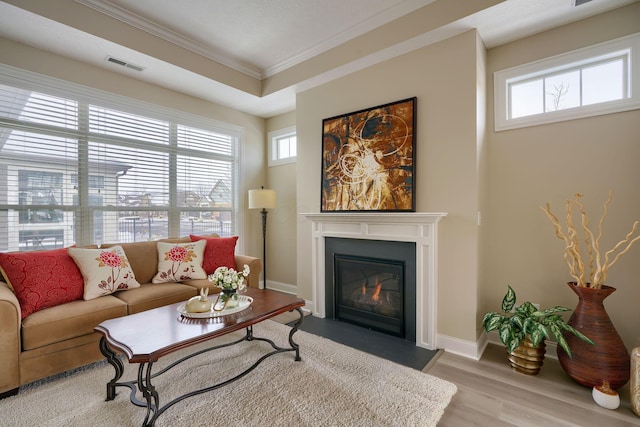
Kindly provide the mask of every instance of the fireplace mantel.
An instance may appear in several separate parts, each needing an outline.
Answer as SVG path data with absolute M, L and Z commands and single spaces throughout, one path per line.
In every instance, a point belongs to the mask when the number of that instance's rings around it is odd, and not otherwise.
M 434 213 L 412 212 L 408 213 L 384 212 L 344 212 L 330 213 L 305 213 L 299 214 L 312 222 L 312 284 L 314 316 L 325 318 L 325 238 L 330 237 L 412 242 L 416 242 L 416 345 L 428 349 L 436 349 L 437 319 L 437 227 L 439 220 L 446 216 L 446 213 Z

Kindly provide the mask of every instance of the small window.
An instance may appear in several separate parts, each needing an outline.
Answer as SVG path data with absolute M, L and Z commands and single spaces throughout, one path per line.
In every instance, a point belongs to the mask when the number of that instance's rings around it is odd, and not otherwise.
M 630 36 L 498 72 L 494 74 L 495 88 L 495 125 L 496 131 L 561 121 L 640 108 L 640 62 L 637 57 L 640 52 L 640 34 Z
M 297 153 L 296 129 L 295 127 L 291 127 L 268 133 L 268 136 L 270 149 L 269 162 L 268 161 L 269 166 L 273 166 L 295 162 Z

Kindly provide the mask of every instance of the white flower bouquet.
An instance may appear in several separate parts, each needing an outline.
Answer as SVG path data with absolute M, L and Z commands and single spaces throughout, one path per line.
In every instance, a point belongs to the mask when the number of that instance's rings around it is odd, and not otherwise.
M 213 283 L 217 287 L 228 291 L 232 290 L 241 291 L 246 289 L 246 277 L 250 274 L 250 270 L 249 266 L 245 264 L 241 273 L 231 268 L 225 267 L 218 267 L 213 274 L 208 275 L 208 280 Z

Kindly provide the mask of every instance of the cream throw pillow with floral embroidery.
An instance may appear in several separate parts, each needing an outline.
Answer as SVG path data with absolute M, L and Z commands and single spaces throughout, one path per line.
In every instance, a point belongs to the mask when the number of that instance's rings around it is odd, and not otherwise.
M 158 258 L 158 272 L 152 280 L 153 283 L 176 282 L 192 279 L 206 279 L 207 275 L 202 266 L 204 252 L 206 245 L 206 241 L 202 240 L 201 241 L 186 243 L 173 243 L 157 242 Z
M 108 295 L 121 290 L 126 290 L 140 287 L 140 285 L 136 280 L 125 253 L 121 246 L 114 246 L 106 249 L 97 249 L 69 248 L 68 252 L 75 262 L 80 270 L 84 280 L 84 289 L 83 300 L 90 300 L 104 295 Z

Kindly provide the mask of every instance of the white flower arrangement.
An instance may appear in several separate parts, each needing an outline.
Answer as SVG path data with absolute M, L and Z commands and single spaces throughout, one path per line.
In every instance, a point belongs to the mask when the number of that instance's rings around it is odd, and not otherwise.
M 225 267 L 218 267 L 214 273 L 208 276 L 208 280 L 214 283 L 215 286 L 224 290 L 234 290 L 241 291 L 246 289 L 246 277 L 250 274 L 250 270 L 249 266 L 245 264 L 241 273 L 231 268 Z

